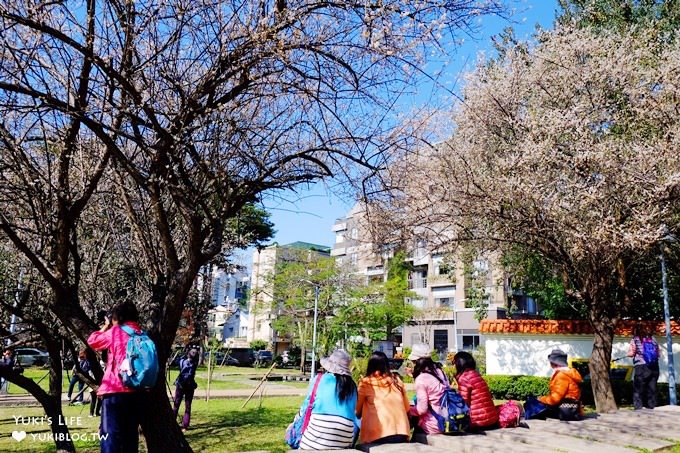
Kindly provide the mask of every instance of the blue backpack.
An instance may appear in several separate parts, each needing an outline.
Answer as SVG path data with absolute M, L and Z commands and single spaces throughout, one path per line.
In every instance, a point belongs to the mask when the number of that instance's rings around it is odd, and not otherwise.
M 434 375 L 445 388 L 444 392 L 439 402 L 443 412 L 446 415 L 441 415 L 437 413 L 430 407 L 430 411 L 437 421 L 439 429 L 443 434 L 456 434 L 465 432 L 470 427 L 470 410 L 461 395 L 450 387 L 447 379 L 443 383 L 438 376 Z
M 120 374 L 124 386 L 131 388 L 140 390 L 149 389 L 155 386 L 159 370 L 158 359 L 155 344 L 144 332 L 138 333 L 128 326 L 121 326 L 122 330 L 126 332 L 130 337 L 127 344 L 126 351 L 126 358 L 124 364 L 120 368 Z
M 654 364 L 658 363 L 658 357 L 659 359 L 658 350 L 658 346 L 653 339 L 649 338 L 644 338 L 642 341 L 642 355 L 644 359 L 646 364 Z

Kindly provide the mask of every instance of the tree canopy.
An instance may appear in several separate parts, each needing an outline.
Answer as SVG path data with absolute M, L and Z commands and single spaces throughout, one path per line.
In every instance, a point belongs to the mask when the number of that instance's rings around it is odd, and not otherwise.
M 462 101 L 454 117 L 455 129 L 452 140 L 428 149 L 390 169 L 385 176 L 393 196 L 376 200 L 374 218 L 394 232 L 408 228 L 436 242 L 455 243 L 473 241 L 497 248 L 516 244 L 539 253 L 556 271 L 568 296 L 584 308 L 596 332 L 592 362 L 596 401 L 599 411 L 616 408 L 607 377 L 614 326 L 632 302 L 629 278 L 632 264 L 642 255 L 657 247 L 667 230 L 678 232 L 677 206 L 680 195 L 680 141 L 677 133 L 680 75 L 677 71 L 680 49 L 677 42 L 658 47 L 654 34 L 640 33 L 624 37 L 604 30 L 596 34 L 587 29 L 561 28 L 543 35 L 535 48 L 513 47 L 497 60 L 488 62 L 469 76 Z

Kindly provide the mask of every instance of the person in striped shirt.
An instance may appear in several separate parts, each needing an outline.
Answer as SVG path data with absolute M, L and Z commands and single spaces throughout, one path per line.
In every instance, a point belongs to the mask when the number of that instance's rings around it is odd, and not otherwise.
M 355 410 L 357 399 L 357 388 L 351 375 L 350 366 L 351 358 L 346 351 L 340 349 L 335 351 L 330 356 L 319 360 L 325 372 L 319 374 L 310 381 L 309 390 L 299 413 L 305 413 L 309 404 L 316 381 L 320 380 L 315 392 L 309 424 L 303 433 L 299 448 L 303 450 L 326 450 L 351 448 L 355 440 L 355 436 L 358 431 L 358 424 L 355 414 Z

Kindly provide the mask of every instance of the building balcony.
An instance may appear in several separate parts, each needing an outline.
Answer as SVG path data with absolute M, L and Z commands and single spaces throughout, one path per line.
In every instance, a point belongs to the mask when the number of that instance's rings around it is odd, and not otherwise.
M 424 289 L 428 287 L 428 279 L 419 277 L 417 278 L 412 278 L 408 279 L 408 289 L 411 290 Z
M 330 253 L 330 256 L 342 256 L 347 254 L 346 249 L 346 247 L 341 247 L 337 248 L 333 248 Z
M 428 286 L 450 286 L 455 284 L 455 280 L 446 275 L 432 275 L 427 277 L 427 282 Z

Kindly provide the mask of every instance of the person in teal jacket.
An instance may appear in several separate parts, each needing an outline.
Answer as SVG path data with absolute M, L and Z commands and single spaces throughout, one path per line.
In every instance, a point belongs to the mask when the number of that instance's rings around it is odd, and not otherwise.
M 299 412 L 304 414 L 309 404 L 317 379 L 321 379 L 315 391 L 310 421 L 302 436 L 299 448 L 309 450 L 322 450 L 351 448 L 355 440 L 355 436 L 358 431 L 358 422 L 355 415 L 355 411 L 357 399 L 357 388 L 351 376 L 350 365 L 351 359 L 348 353 L 343 350 L 336 350 L 329 357 L 319 360 L 325 372 L 314 377 L 310 383 L 308 393 Z

